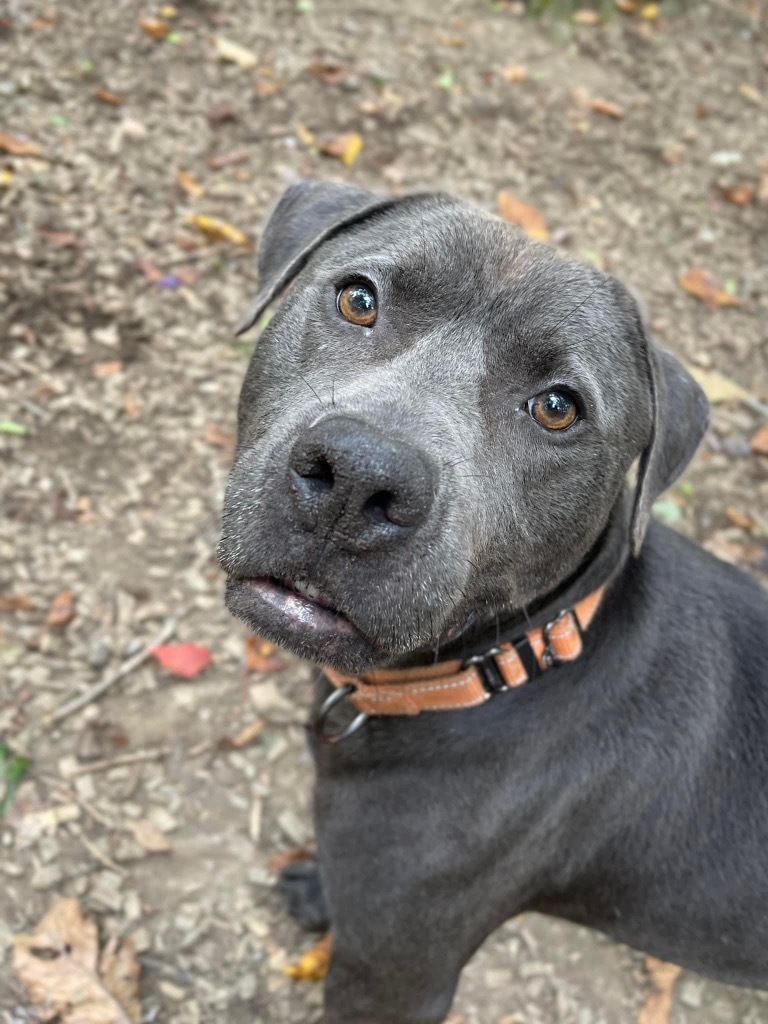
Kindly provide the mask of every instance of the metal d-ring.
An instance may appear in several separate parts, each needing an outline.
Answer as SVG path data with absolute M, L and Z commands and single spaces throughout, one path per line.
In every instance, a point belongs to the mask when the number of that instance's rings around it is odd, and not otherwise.
M 354 692 L 358 688 L 353 684 L 345 684 L 332 692 L 323 702 L 313 724 L 314 734 L 320 742 L 328 744 L 337 744 L 358 730 L 369 717 L 366 713 L 361 712 L 340 732 L 336 734 L 330 734 L 325 732 L 323 727 L 330 713 L 337 704 Z

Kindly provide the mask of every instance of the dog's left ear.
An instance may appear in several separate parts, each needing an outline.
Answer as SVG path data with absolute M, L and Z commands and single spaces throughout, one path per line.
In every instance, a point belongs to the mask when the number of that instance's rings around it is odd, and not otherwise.
M 656 498 L 673 483 L 691 460 L 706 430 L 709 419 L 709 403 L 702 389 L 678 359 L 654 343 L 640 314 L 639 319 L 650 385 L 652 421 L 649 439 L 640 459 L 631 527 L 632 550 L 635 555 L 639 554 Z
M 289 187 L 275 206 L 263 230 L 258 252 L 259 290 L 235 332 L 241 334 L 250 328 L 269 304 L 302 269 L 315 249 L 334 234 L 373 213 L 402 201 L 402 197 L 378 196 L 368 190 L 346 185 L 313 181 L 305 181 Z

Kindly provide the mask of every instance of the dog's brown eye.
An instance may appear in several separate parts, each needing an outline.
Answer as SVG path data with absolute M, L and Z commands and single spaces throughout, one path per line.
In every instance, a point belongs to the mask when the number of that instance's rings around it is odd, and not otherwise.
M 361 326 L 372 327 L 377 317 L 377 302 L 376 297 L 372 289 L 363 284 L 349 284 L 339 291 L 337 305 L 343 317 L 352 323 Z
M 557 431 L 565 429 L 574 423 L 578 416 L 578 410 L 574 399 L 567 393 L 553 390 L 540 393 L 530 400 L 528 404 L 528 410 L 531 416 L 542 426 L 549 430 Z

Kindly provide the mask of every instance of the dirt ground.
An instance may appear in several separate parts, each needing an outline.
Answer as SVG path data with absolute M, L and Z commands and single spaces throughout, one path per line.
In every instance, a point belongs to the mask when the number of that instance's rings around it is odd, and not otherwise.
M 768 581 L 768 458 L 749 448 L 768 404 L 768 34 L 765 7 L 741 0 L 696 3 L 674 21 L 627 17 L 554 35 L 507 3 L 380 0 L 352 5 L 339 0 L 180 2 L 176 13 L 130 2 L 8 0 L 0 10 L 0 130 L 40 146 L 39 155 L 0 154 L 0 457 L 2 461 L 0 540 L 0 736 L 33 764 L 0 828 L 0 1021 L 34 1022 L 9 963 L 11 937 L 35 924 L 56 894 L 76 895 L 106 935 L 131 936 L 141 952 L 144 1020 L 174 1024 L 319 1021 L 320 986 L 290 981 L 281 969 L 309 945 L 273 894 L 269 858 L 312 837 L 308 809 L 311 769 L 302 734 L 310 669 L 289 659 L 279 673 L 245 673 L 243 628 L 226 615 L 215 549 L 237 392 L 253 338 L 234 340 L 231 329 L 255 288 L 254 252 L 247 246 L 206 239 L 186 218 L 215 215 L 255 239 L 264 213 L 285 185 L 299 176 L 334 177 L 382 189 L 441 188 L 494 208 L 501 188 L 540 209 L 555 244 L 618 273 L 645 297 L 658 338 L 695 367 L 725 374 L 746 392 L 715 407 L 712 428 L 683 484 L 660 504 L 658 513 L 723 556 Z M 462 1024 L 625 1024 L 636 1021 L 648 987 L 641 955 L 580 929 L 531 916 L 505 925 L 482 949 L 465 973 L 455 1010 Z M 149 659 L 83 710 L 51 725 L 47 717 L 67 699 L 111 674 L 166 628 L 211 650 L 214 664 L 192 682 L 172 678 Z M 671 1024 L 757 1024 L 768 1019 L 767 997 L 721 986 L 684 973 L 676 988 Z M 710 271 L 741 304 L 714 308 L 685 293 L 677 279 L 695 266 Z M 318 149 L 347 131 L 361 134 L 364 149 L 350 166 Z M 73 594 L 74 614 L 66 626 L 46 623 L 52 602 L 63 590 Z M 259 716 L 266 723 L 258 740 L 238 750 L 219 746 Z M 251 51 L 234 64 L 216 50 L 221 36 Z M 63 807 L 57 822 L 41 830 L 39 812 Z M 148 852 L 161 830 L 171 849 Z

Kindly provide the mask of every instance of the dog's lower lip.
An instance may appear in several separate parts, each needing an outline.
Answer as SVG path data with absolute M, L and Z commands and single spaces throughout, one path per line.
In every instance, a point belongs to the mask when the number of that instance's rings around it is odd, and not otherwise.
M 357 628 L 345 615 L 332 608 L 327 600 L 320 596 L 314 597 L 315 590 L 311 590 L 312 596 L 293 587 L 292 583 L 285 583 L 270 577 L 246 577 L 237 581 L 272 608 L 286 616 L 294 627 L 316 632 L 331 631 L 338 633 L 358 633 Z

